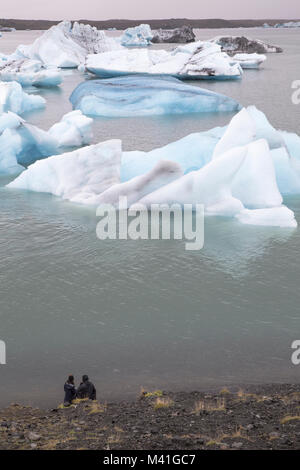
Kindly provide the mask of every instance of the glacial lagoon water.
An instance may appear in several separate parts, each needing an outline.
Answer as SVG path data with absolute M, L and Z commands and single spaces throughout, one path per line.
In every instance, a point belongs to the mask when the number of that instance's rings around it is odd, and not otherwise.
M 43 406 L 54 406 L 62 400 L 62 386 L 66 375 L 73 373 L 77 379 L 84 373 L 89 374 L 97 386 L 100 399 L 135 398 L 141 386 L 150 389 L 182 390 L 216 388 L 228 384 L 284 382 L 300 382 L 300 368 L 291 364 L 291 342 L 300 338 L 299 285 L 300 263 L 300 230 L 246 226 L 225 218 L 208 218 L 205 222 L 205 246 L 200 252 L 187 252 L 182 241 L 98 241 L 95 232 L 97 221 L 94 210 L 78 206 L 45 194 L 6 190 L 4 186 L 10 179 L 0 178 L 0 339 L 7 343 L 7 365 L 0 365 L 0 406 L 16 401 Z M 233 97 L 245 105 L 254 104 L 265 113 L 275 127 L 300 133 L 300 107 L 291 103 L 291 82 L 300 78 L 300 30 L 239 29 L 235 30 L 197 30 L 197 37 L 205 39 L 222 34 L 243 34 L 268 41 L 284 48 L 284 54 L 269 54 L 263 70 L 247 70 L 241 82 L 190 82 L 196 86 L 201 86 Z M 96 119 L 94 125 L 94 142 L 121 137 L 125 149 L 149 150 L 195 132 L 226 124 L 233 114 L 157 116 L 145 118 Z M 28 121 L 47 129 L 72 107 L 67 98 L 83 77 L 76 71 L 65 71 L 64 84 L 57 90 L 38 90 L 47 100 L 47 109 L 25 116 Z M 0 41 L 0 52 L 12 52 L 19 43 L 31 43 L 41 32 L 24 32 L 4 33 Z M 300 224 L 300 197 L 285 200 Z M 154 45 L 169 48 L 174 45 Z

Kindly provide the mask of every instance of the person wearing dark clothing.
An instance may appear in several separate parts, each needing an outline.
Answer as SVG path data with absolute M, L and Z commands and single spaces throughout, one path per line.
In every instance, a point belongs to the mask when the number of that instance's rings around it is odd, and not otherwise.
M 96 389 L 93 383 L 89 381 L 89 379 L 87 375 L 83 375 L 81 384 L 80 385 L 77 390 L 77 397 L 81 399 L 86 398 L 88 398 L 92 400 L 96 400 Z
M 72 402 L 76 397 L 76 390 L 74 382 L 74 376 L 72 375 L 70 375 L 64 385 L 64 390 L 65 394 L 64 401 L 64 406 L 70 406 Z

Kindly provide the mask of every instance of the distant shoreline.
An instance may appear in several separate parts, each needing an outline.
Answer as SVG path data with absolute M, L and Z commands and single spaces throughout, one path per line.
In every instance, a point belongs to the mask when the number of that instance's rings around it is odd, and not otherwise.
M 85 20 L 81 19 L 76 21 L 81 23 L 88 24 L 95 26 L 99 29 L 115 28 L 121 30 L 138 25 L 142 23 L 146 23 L 150 25 L 152 29 L 170 29 L 183 26 L 191 26 L 192 28 L 207 29 L 249 27 L 261 27 L 267 22 L 271 27 L 278 23 L 282 23 L 292 21 L 300 21 L 296 19 L 294 20 L 279 19 L 243 20 L 206 19 L 193 19 L 179 18 L 177 19 L 159 19 L 155 20 L 147 19 L 136 20 L 120 19 L 115 19 L 99 21 Z M 44 30 L 48 29 L 52 26 L 57 24 L 61 21 L 39 20 L 5 19 L 0 19 L 0 25 L 4 27 L 11 27 L 17 30 Z

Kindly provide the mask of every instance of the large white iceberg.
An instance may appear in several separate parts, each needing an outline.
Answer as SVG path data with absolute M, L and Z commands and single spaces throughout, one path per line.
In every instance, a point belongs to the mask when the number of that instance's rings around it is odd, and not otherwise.
M 85 114 L 99 116 L 134 116 L 147 115 L 212 112 L 235 111 L 240 109 L 239 103 L 229 97 L 198 87 L 188 85 L 173 77 L 125 76 L 110 79 L 90 80 L 81 83 L 73 92 L 70 99 L 74 109 L 79 109 Z
M 100 54 L 88 55 L 85 66 L 87 71 L 103 78 L 123 75 L 136 74 L 147 74 L 156 75 L 160 74 L 169 75 L 184 79 L 235 79 L 240 78 L 242 74 L 242 70 L 239 64 L 231 59 L 226 53 L 222 52 L 220 46 L 211 42 L 206 42 L 198 41 L 198 42 L 178 47 L 172 51 L 160 50 L 136 49 L 128 49 L 116 50 Z
M 141 24 L 138 26 L 129 28 L 124 31 L 120 39 L 120 41 L 123 46 L 132 47 L 132 46 L 137 47 L 144 47 L 150 45 L 153 37 L 153 34 L 149 25 L 147 24 Z
M 23 56 L 21 59 L 19 54 L 13 54 L 10 56 L 3 56 L 0 62 L 0 80 L 7 81 L 16 81 L 23 86 L 28 86 L 49 87 L 61 85 L 63 79 L 61 73 L 55 68 L 45 68 L 41 61 L 24 58 Z
M 86 117 L 79 111 L 75 111 L 64 116 L 60 122 L 51 127 L 49 131 L 45 131 L 27 122 L 16 114 L 9 112 L 0 114 L 0 174 L 9 174 L 18 173 L 31 164 L 38 160 L 60 153 L 64 147 L 72 147 L 81 146 L 90 142 L 92 136 L 91 129 L 92 119 Z
M 24 92 L 20 84 L 16 82 L 0 82 L 0 113 L 11 111 L 17 114 L 22 114 L 26 112 L 45 107 L 46 101 L 43 97 L 37 95 L 31 94 Z
M 108 203 L 116 206 L 119 196 L 129 197 L 128 205 L 135 208 L 155 204 L 175 203 L 204 204 L 206 215 L 219 215 L 236 218 L 240 223 L 284 227 L 296 227 L 297 223 L 293 213 L 282 204 L 284 191 L 290 194 L 300 194 L 300 139 L 293 134 L 277 131 L 270 124 L 264 114 L 253 106 L 240 111 L 225 128 L 217 128 L 203 133 L 193 134 L 165 147 L 148 152 L 123 152 L 118 164 L 113 152 L 104 162 L 100 160 L 97 167 L 97 160 L 92 156 L 92 164 L 87 163 L 90 157 L 89 148 L 93 152 L 93 146 L 65 155 L 69 166 L 60 171 L 60 156 L 52 157 L 33 164 L 9 186 L 11 187 L 48 192 L 76 202 L 94 205 Z M 100 175 L 110 174 L 111 165 L 115 168 L 119 165 L 110 184 L 103 189 L 100 183 L 94 185 L 90 182 L 100 181 Z M 63 176 L 57 179 L 57 167 L 60 173 L 67 171 L 66 184 Z M 85 163 L 78 166 L 78 160 Z
M 89 25 L 80 24 L 76 22 L 72 25 L 70 21 L 64 21 L 52 27 L 35 40 L 33 44 L 29 45 L 23 45 L 18 47 L 17 52 L 25 57 L 32 59 L 36 59 L 40 61 L 45 65 L 66 68 L 73 68 L 77 67 L 84 62 L 87 54 L 96 54 L 121 48 L 122 47 L 117 41 L 112 38 L 107 37 L 105 33 Z

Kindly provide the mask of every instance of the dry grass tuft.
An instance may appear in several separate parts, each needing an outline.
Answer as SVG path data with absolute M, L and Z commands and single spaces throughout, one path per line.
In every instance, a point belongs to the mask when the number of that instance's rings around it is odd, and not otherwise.
M 298 415 L 294 415 L 296 416 L 285 416 L 285 417 L 281 419 L 280 423 L 283 424 L 289 423 L 289 422 L 293 421 L 300 420 L 300 416 Z
M 226 411 L 225 403 L 225 399 L 223 398 L 219 398 L 215 401 L 209 401 L 207 402 L 203 400 L 201 400 L 195 403 L 194 413 L 197 414 L 204 411 L 210 412 L 219 411 Z
M 163 395 L 163 391 L 161 390 L 156 390 L 152 392 L 148 392 L 144 387 L 141 387 L 140 394 L 140 398 L 145 398 L 158 397 L 162 397 Z
M 231 394 L 231 393 L 227 387 L 225 387 L 220 390 L 220 394 L 225 395 Z
M 154 405 L 154 409 L 157 410 L 163 408 L 167 408 L 173 405 L 175 403 L 170 398 L 166 397 L 167 398 L 162 398 L 158 397 L 155 401 L 153 407 Z
M 101 404 L 97 401 L 96 400 L 92 401 L 89 408 L 89 412 L 88 414 L 104 413 L 106 411 L 107 407 L 107 405 L 105 404 Z

